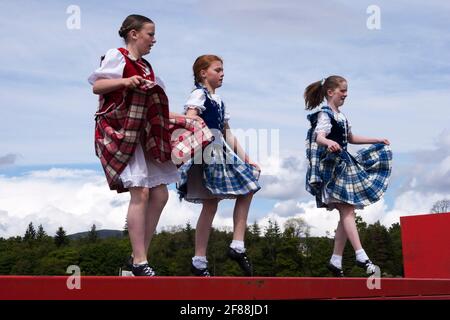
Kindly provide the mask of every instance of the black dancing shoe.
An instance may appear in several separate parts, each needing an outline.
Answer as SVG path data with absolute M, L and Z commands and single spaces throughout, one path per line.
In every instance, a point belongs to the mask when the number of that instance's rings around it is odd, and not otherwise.
M 138 265 L 132 265 L 132 272 L 134 276 L 155 276 L 156 274 L 154 270 L 150 267 L 148 263 L 144 263 L 146 264 Z
M 233 260 L 237 262 L 244 273 L 245 276 L 253 276 L 253 272 L 251 263 L 248 257 L 244 251 L 244 253 L 240 253 L 233 249 L 233 248 L 229 247 L 227 254 L 228 257 Z
M 334 277 L 344 277 L 344 275 L 343 270 L 337 267 L 331 263 L 328 263 L 327 268 L 327 269 L 333 273 Z
M 206 268 L 200 269 L 196 267 L 192 264 L 191 265 L 191 272 L 196 276 L 205 277 L 209 277 L 211 276 L 209 272 L 208 268 Z
M 376 272 L 380 270 L 380 268 L 376 265 L 371 262 L 369 259 L 364 262 L 363 262 L 356 260 L 356 264 L 358 267 L 363 268 L 368 275 L 372 275 Z

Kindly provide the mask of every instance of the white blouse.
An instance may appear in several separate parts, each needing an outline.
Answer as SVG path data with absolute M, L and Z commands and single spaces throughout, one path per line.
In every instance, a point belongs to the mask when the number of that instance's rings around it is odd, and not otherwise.
M 199 114 L 200 114 L 206 109 L 204 105 L 204 104 L 206 100 L 205 93 L 203 89 L 195 89 L 190 95 L 184 107 L 186 113 L 188 109 L 197 109 Z M 222 102 L 221 98 L 218 94 L 214 94 L 208 93 L 208 97 L 213 100 L 221 106 Z M 228 122 L 230 118 L 229 112 L 228 114 L 226 106 L 224 103 L 224 122 Z
M 325 112 L 321 111 L 318 116 L 318 120 L 314 133 L 323 132 L 325 132 L 325 135 L 328 135 L 331 131 L 332 126 L 331 121 L 329 117 Z M 347 120 L 348 126 L 347 131 L 348 129 L 348 134 L 351 134 L 351 126 L 347 119 L 345 115 L 341 112 L 338 113 L 334 112 L 334 115 L 338 117 L 336 118 L 340 121 L 344 121 Z
M 98 68 L 89 76 L 88 80 L 91 85 L 93 85 L 97 79 L 119 79 L 123 77 L 123 71 L 125 67 L 126 63 L 125 58 L 119 50 L 115 48 L 107 51 L 104 58 L 101 63 L 100 67 Z M 165 86 L 163 82 L 159 77 L 155 76 L 155 81 L 159 86 L 165 90 Z M 129 56 L 131 60 L 136 60 L 130 54 Z M 150 73 L 148 66 L 146 66 L 146 72 Z

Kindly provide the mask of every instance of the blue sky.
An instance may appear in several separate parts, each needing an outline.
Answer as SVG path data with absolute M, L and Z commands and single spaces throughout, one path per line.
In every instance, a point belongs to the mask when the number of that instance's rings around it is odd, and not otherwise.
M 303 89 L 310 83 L 332 74 L 338 74 L 348 78 L 349 96 L 342 110 L 349 117 L 355 134 L 390 138 L 395 157 L 392 182 L 384 200 L 361 213 L 370 221 L 382 220 L 387 226 L 403 215 L 425 213 L 434 201 L 450 196 L 447 182 L 450 177 L 450 110 L 450 62 L 447 57 L 450 47 L 449 21 L 450 4 L 440 1 L 338 1 L 247 1 L 179 1 L 95 1 L 16 1 L 0 3 L 0 34 L 4 44 L 0 57 L 5 62 L 0 65 L 0 92 L 4 105 L 0 110 L 2 139 L 0 153 L 0 236 L 20 235 L 31 220 L 45 225 L 50 233 L 61 223 L 72 232 L 82 231 L 94 222 L 107 229 L 122 226 L 127 199 L 108 191 L 93 149 L 93 128 L 97 99 L 86 79 L 99 63 L 99 57 L 109 49 L 123 45 L 117 33 L 124 18 L 131 13 L 144 14 L 155 21 L 157 44 L 147 58 L 166 85 L 172 111 L 180 112 L 192 86 L 192 62 L 203 53 L 215 53 L 224 58 L 225 84 L 218 92 L 226 102 L 231 116 L 230 124 L 233 129 L 256 129 L 279 130 L 281 155 L 264 164 L 263 188 L 255 198 L 249 220 L 263 223 L 271 218 L 283 223 L 288 217 L 303 217 L 319 235 L 332 230 L 338 216 L 313 210 L 311 199 L 303 189 L 304 177 L 303 140 L 308 126 L 302 100 Z M 87 187 L 91 183 L 102 192 L 99 198 L 115 204 L 114 199 L 123 199 L 114 219 L 107 217 L 109 206 L 99 213 L 99 201 L 78 199 L 87 203 L 85 208 L 60 206 L 58 200 L 69 204 L 70 193 Z M 381 30 L 368 30 L 366 23 L 368 18 L 367 7 L 374 4 L 381 9 Z M 70 30 L 66 25 L 68 5 L 76 5 L 81 9 L 80 29 Z M 196 218 L 200 207 L 185 205 L 186 216 L 163 219 L 161 226 Z M 216 223 L 220 226 L 229 226 L 232 202 L 221 205 Z M 50 214 L 51 210 L 67 216 L 74 219 L 60 220 Z M 164 215 L 169 216 L 179 203 L 174 200 Z M 60 190 L 59 196 L 46 194 L 43 190 Z M 39 201 L 32 206 L 34 193 L 40 194 Z M 17 205 L 22 200 L 30 203 L 30 207 Z M 24 192 L 6 188 L 21 188 Z M 99 180 L 89 180 L 97 175 Z

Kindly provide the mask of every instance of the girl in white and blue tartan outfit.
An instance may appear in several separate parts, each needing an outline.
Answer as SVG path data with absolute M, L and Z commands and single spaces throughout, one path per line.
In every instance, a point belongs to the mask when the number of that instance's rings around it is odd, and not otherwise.
M 306 142 L 306 153 L 309 163 L 306 178 L 306 190 L 316 197 L 317 208 L 323 207 L 329 210 L 337 209 L 340 214 L 340 220 L 336 230 L 333 254 L 327 267 L 335 276 L 342 277 L 342 257 L 347 238 L 351 242 L 356 254 L 356 265 L 365 269 L 368 274 L 374 274 L 378 267 L 372 263 L 362 247 L 355 221 L 355 209 L 360 209 L 379 200 L 385 192 L 391 172 L 392 153 L 387 139 L 368 138 L 354 135 L 348 121 L 345 116 L 340 110 L 347 96 L 347 82 L 342 76 L 332 76 L 310 84 L 306 89 L 304 94 L 306 110 L 312 110 L 319 106 L 326 97 L 327 105 L 307 116 L 312 126 L 308 132 Z M 354 156 L 347 151 L 347 144 L 373 144 L 369 147 L 361 150 Z
M 195 276 L 209 276 L 206 255 L 207 246 L 213 220 L 220 200 L 227 198 L 236 199 L 233 216 L 234 227 L 233 240 L 228 251 L 228 257 L 236 261 L 247 276 L 252 276 L 252 266 L 245 252 L 244 237 L 246 229 L 248 213 L 253 195 L 261 188 L 258 182 L 260 171 L 259 166 L 251 161 L 235 137 L 231 134 L 229 123 L 229 116 L 221 99 L 215 92 L 217 88 L 221 87 L 224 75 L 222 58 L 214 55 L 204 55 L 197 58 L 193 66 L 196 86 L 185 105 L 185 111 L 188 116 L 199 115 L 214 135 L 214 141 L 204 150 L 202 159 L 195 158 L 180 167 L 181 179 L 177 186 L 181 198 L 191 202 L 204 204 L 196 226 L 195 255 L 192 260 L 191 270 Z

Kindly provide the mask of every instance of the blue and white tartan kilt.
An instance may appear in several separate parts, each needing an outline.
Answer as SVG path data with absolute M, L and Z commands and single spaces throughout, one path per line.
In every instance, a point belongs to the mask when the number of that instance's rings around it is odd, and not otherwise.
M 257 192 L 260 188 L 259 181 L 260 171 L 253 166 L 243 161 L 234 153 L 222 137 L 222 144 L 212 143 L 204 150 L 207 154 L 206 159 L 202 159 L 203 184 L 213 195 L 223 199 L 230 198 L 235 198 L 240 195 L 244 195 Z M 187 162 L 178 169 L 180 173 L 181 177 L 177 187 L 180 198 L 195 203 L 201 203 L 203 199 L 190 199 L 186 198 L 187 192 L 187 186 L 188 172 L 192 165 L 196 163 L 193 158 Z
M 353 205 L 357 208 L 362 208 L 379 200 L 383 195 L 387 188 L 392 168 L 392 152 L 390 146 L 378 143 L 360 150 L 353 156 L 345 149 L 338 153 L 327 152 L 325 156 L 319 161 L 320 189 L 324 188 L 327 195 L 342 202 Z M 329 207 L 322 200 L 323 193 L 319 192 L 315 192 L 318 207 Z

